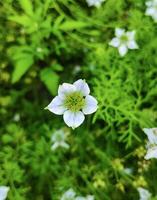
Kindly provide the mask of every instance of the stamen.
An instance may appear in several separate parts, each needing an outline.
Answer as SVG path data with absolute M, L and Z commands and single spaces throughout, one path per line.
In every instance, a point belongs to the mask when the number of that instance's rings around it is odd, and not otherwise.
M 120 39 L 121 39 L 121 42 L 125 42 L 124 43 L 128 41 L 128 39 L 127 35 L 122 35 Z
M 82 94 L 78 92 L 74 92 L 72 93 L 67 95 L 65 100 L 65 104 L 64 104 L 66 108 L 70 110 L 71 111 L 75 112 L 79 111 L 83 108 L 85 104 L 85 100 Z

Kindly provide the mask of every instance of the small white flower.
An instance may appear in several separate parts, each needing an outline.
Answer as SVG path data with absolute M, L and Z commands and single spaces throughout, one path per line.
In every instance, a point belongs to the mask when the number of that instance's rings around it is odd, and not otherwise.
M 20 120 L 20 115 L 18 113 L 14 115 L 13 119 L 16 123 L 17 122 Z
M 7 196 L 9 190 L 9 187 L 5 186 L 0 186 L 0 200 L 4 200 L 8 197 Z
M 157 0 L 149 0 L 151 1 L 147 1 L 146 4 L 147 8 L 145 13 L 147 16 L 151 16 L 156 23 L 157 21 Z
M 73 70 L 73 74 L 75 75 L 79 73 L 81 71 L 81 67 L 78 65 L 76 65 Z
M 125 168 L 124 171 L 126 174 L 131 175 L 133 173 L 133 169 L 131 168 Z
M 88 5 L 89 6 L 91 6 L 100 7 L 102 3 L 103 2 L 106 0 L 86 0 L 86 1 Z
M 58 115 L 63 115 L 64 122 L 70 127 L 75 128 L 76 128 L 82 124 L 85 118 L 84 114 L 85 115 L 91 114 L 93 113 L 97 110 L 98 106 L 97 105 L 97 101 L 93 96 L 89 95 L 90 91 L 89 87 L 85 80 L 79 79 L 79 80 L 73 83 L 74 84 L 63 83 L 63 84 L 59 86 L 58 92 L 58 96 L 55 97 L 47 107 L 50 111 Z
M 76 195 L 75 191 L 71 188 L 65 192 L 61 198 L 61 200 L 75 200 L 75 195 Z
M 151 193 L 147 190 L 141 187 L 140 187 L 136 190 L 138 190 L 140 198 L 139 200 L 149 200 L 151 196 Z
M 135 31 L 131 31 L 125 32 L 125 30 L 120 28 L 116 28 L 115 30 L 115 34 L 116 38 L 115 36 L 110 42 L 109 45 L 114 47 L 118 48 L 119 53 L 122 57 L 123 56 L 128 52 L 128 49 L 138 49 L 138 46 L 135 40 Z
M 61 129 L 62 130 L 58 130 L 52 135 L 51 140 L 53 143 L 53 145 L 51 147 L 52 150 L 54 150 L 58 148 L 58 147 L 62 147 L 68 149 L 69 147 L 69 146 L 65 141 L 66 137 L 65 139 L 65 134 L 63 130 Z
M 143 130 L 147 136 L 149 141 L 148 141 L 146 146 L 147 150 L 147 152 L 145 156 L 146 161 L 147 160 L 153 158 L 157 158 L 157 128 L 144 128 Z

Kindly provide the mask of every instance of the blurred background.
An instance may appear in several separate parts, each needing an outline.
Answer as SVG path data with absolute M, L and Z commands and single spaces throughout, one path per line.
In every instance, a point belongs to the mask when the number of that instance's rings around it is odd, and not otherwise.
M 5 185 L 11 187 L 8 196 L 8 200 L 60 200 L 62 196 L 69 188 L 73 188 L 78 196 L 93 195 L 95 200 L 139 200 L 138 187 L 146 188 L 152 195 L 152 199 L 156 200 L 157 189 L 156 159 L 146 161 L 144 157 L 146 152 L 146 137 L 142 130 L 146 127 L 155 127 L 157 123 L 157 39 L 157 25 L 151 17 L 145 16 L 146 5 L 144 0 L 110 0 L 102 1 L 100 7 L 89 6 L 88 1 L 82 0 L 6 0 L 0 2 L 0 186 Z M 71 83 L 81 78 L 86 80 L 90 87 L 91 93 L 99 102 L 99 110 L 93 115 L 87 116 L 84 124 L 73 131 L 65 125 L 61 116 L 57 116 L 44 109 L 57 94 L 58 86 L 64 82 Z M 108 45 L 114 35 L 116 27 L 121 27 L 127 30 L 136 30 L 136 40 L 139 50 L 130 50 L 124 57 L 120 57 L 117 49 Z M 66 149 L 62 147 L 52 150 L 53 142 L 51 138 L 56 132 L 61 130 L 65 134 L 66 143 L 70 146 Z

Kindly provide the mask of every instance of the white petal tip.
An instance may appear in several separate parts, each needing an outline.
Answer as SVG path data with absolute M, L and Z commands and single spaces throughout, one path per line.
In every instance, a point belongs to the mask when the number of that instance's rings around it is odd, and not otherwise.
M 64 121 L 67 125 L 67 126 L 72 128 L 73 129 L 74 129 L 80 126 L 83 122 L 85 118 L 83 113 L 80 111 L 79 111 L 75 113 L 68 110 L 67 112 L 66 110 L 63 116 Z
M 88 84 L 87 84 L 85 79 L 80 79 L 76 81 L 72 84 L 76 87 L 77 91 L 79 91 L 85 96 L 89 94 L 90 92 L 90 90 Z

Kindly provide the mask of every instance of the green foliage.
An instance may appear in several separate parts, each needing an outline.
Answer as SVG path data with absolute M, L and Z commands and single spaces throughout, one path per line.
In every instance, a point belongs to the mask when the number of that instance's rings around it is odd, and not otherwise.
M 55 95 L 57 91 L 59 81 L 59 77 L 53 70 L 53 68 L 46 68 L 42 70 L 40 74 L 40 77 L 41 79 L 44 83 L 52 95 Z
M 107 0 L 98 8 L 88 6 L 85 0 L 6 0 L 0 2 L 0 86 L 0 168 L 0 184 L 9 186 L 8 200 L 59 200 L 65 191 L 72 187 L 80 196 L 93 195 L 96 200 L 134 200 L 139 199 L 137 188 L 142 187 L 147 188 L 152 194 L 152 200 L 156 200 L 157 192 L 156 182 L 157 178 L 156 167 L 156 160 L 144 161 L 146 137 L 141 128 L 146 127 L 156 127 L 157 121 L 157 106 L 156 102 L 157 96 L 157 37 L 157 24 L 153 22 L 152 18 L 144 15 L 146 7 L 144 0 Z M 58 85 L 66 82 L 71 83 L 80 78 L 85 79 L 89 83 L 92 95 L 99 101 L 99 109 L 94 115 L 86 117 L 84 124 L 75 130 L 71 130 L 65 126 L 61 116 L 54 115 L 44 109 L 57 94 Z M 115 27 L 121 27 L 127 30 L 136 30 L 136 40 L 139 46 L 139 50 L 129 50 L 126 56 L 121 58 L 118 53 L 117 49 L 107 45 L 114 36 Z M 54 151 L 51 150 L 51 136 L 57 129 L 63 129 L 67 135 L 67 143 L 71 145 L 69 149 L 59 148 Z M 126 172 L 129 167 L 131 173 Z
M 31 48 L 30 50 L 30 48 L 26 46 L 20 46 L 22 47 L 15 46 L 17 47 L 12 47 L 12 49 L 10 49 L 10 54 L 12 55 L 12 59 L 13 59 L 15 64 L 15 68 L 12 75 L 12 83 L 14 83 L 20 80 L 20 79 L 27 71 L 31 66 L 32 65 L 34 61 L 33 60 L 33 53 Z

